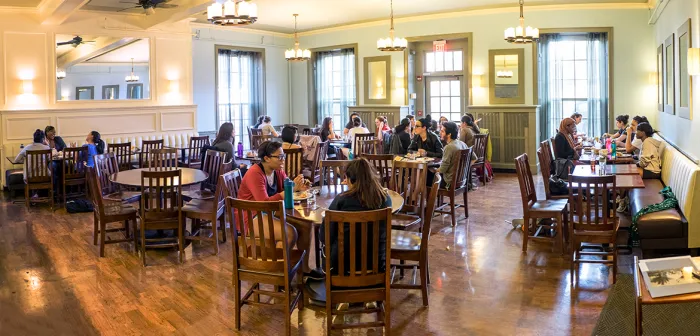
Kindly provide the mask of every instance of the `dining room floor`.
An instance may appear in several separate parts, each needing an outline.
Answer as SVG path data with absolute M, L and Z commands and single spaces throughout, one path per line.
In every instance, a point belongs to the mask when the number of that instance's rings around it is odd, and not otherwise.
M 52 213 L 46 206 L 34 207 L 28 211 L 23 204 L 12 204 L 4 192 L 0 204 L 0 335 L 278 335 L 284 332 L 283 313 L 279 310 L 247 306 L 243 308 L 241 332 L 234 330 L 231 239 L 220 245 L 222 251 L 215 256 L 210 245 L 195 243 L 186 248 L 186 262 L 178 265 L 176 250 L 147 251 L 149 266 L 144 268 L 130 244 L 107 245 L 105 258 L 98 258 L 98 247 L 92 244 L 92 214 L 67 214 L 62 208 Z M 469 193 L 470 217 L 464 220 L 462 209 L 456 227 L 451 227 L 449 217 L 434 219 L 429 250 L 430 272 L 429 307 L 423 307 L 419 291 L 391 290 L 392 335 L 590 335 L 607 297 L 612 280 L 609 268 L 596 264 L 582 264 L 575 287 L 570 286 L 569 259 L 552 250 L 552 245 L 545 242 L 530 242 L 527 254 L 521 252 L 522 232 L 514 229 L 507 221 L 523 216 L 517 178 L 515 174 L 497 173 L 494 181 Z M 305 309 L 292 315 L 292 335 L 324 335 L 326 322 L 324 308 L 307 305 Z M 621 255 L 620 272 L 631 273 L 632 255 Z M 363 330 L 347 334 L 379 335 L 379 330 Z M 543 196 L 540 177 L 536 177 L 540 186 L 538 192 Z

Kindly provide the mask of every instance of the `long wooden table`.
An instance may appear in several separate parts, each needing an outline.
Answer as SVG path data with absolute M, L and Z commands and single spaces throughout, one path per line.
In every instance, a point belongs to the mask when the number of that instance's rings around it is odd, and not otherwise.
M 609 175 L 615 175 L 616 183 L 617 188 L 621 190 L 640 189 L 645 187 L 643 180 L 640 174 L 639 169 L 635 164 L 621 164 L 619 165 L 606 165 L 605 173 Z M 592 171 L 589 165 L 576 165 L 572 174 L 575 176 L 600 176 L 600 165 L 596 165 L 596 170 Z

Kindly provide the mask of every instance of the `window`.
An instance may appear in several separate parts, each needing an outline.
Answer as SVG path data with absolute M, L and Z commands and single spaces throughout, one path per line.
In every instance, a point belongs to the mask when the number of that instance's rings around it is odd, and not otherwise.
M 462 50 L 453 50 L 455 51 L 435 52 L 426 52 L 425 63 L 425 71 L 430 73 L 434 72 L 453 71 L 463 71 L 463 65 Z
M 578 34 L 544 34 L 538 45 L 538 98 L 541 109 L 542 118 L 541 137 L 545 139 L 555 135 L 562 119 L 579 112 L 583 117 L 581 123 L 577 127 L 578 132 L 593 136 L 599 135 L 608 131 L 608 68 L 607 33 L 580 33 Z
M 428 90 L 429 102 L 428 111 L 434 118 L 445 117 L 451 121 L 457 121 L 461 119 L 462 94 L 461 93 L 461 77 L 454 76 L 452 77 L 444 77 L 429 77 L 428 80 L 429 85 Z
M 315 52 L 314 71 L 315 104 L 317 123 L 321 124 L 324 118 L 329 117 L 333 117 L 333 126 L 334 130 L 339 131 L 343 129 L 347 122 L 348 116 L 348 106 L 352 106 L 356 104 L 356 70 L 355 48 L 347 48 L 328 51 Z
M 233 123 L 237 140 L 243 142 L 245 148 L 250 148 L 247 126 L 253 125 L 256 117 L 262 113 L 263 89 L 262 52 L 217 48 L 218 52 L 217 72 L 217 129 L 222 124 L 228 122 Z

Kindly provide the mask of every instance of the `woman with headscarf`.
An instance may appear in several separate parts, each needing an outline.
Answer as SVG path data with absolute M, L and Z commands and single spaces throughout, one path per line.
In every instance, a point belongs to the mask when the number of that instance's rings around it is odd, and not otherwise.
M 570 118 L 564 118 L 561 122 L 557 133 L 554 140 L 554 149 L 555 159 L 561 159 L 576 160 L 580 157 L 578 151 L 582 145 L 576 145 L 573 138 L 575 131 L 576 123 L 574 119 Z

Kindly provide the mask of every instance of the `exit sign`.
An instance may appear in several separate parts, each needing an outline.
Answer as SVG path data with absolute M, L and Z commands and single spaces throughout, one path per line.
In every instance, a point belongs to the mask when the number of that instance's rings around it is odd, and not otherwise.
M 440 40 L 436 41 L 433 41 L 433 46 L 434 52 L 443 52 L 445 51 L 446 41 L 444 40 Z

